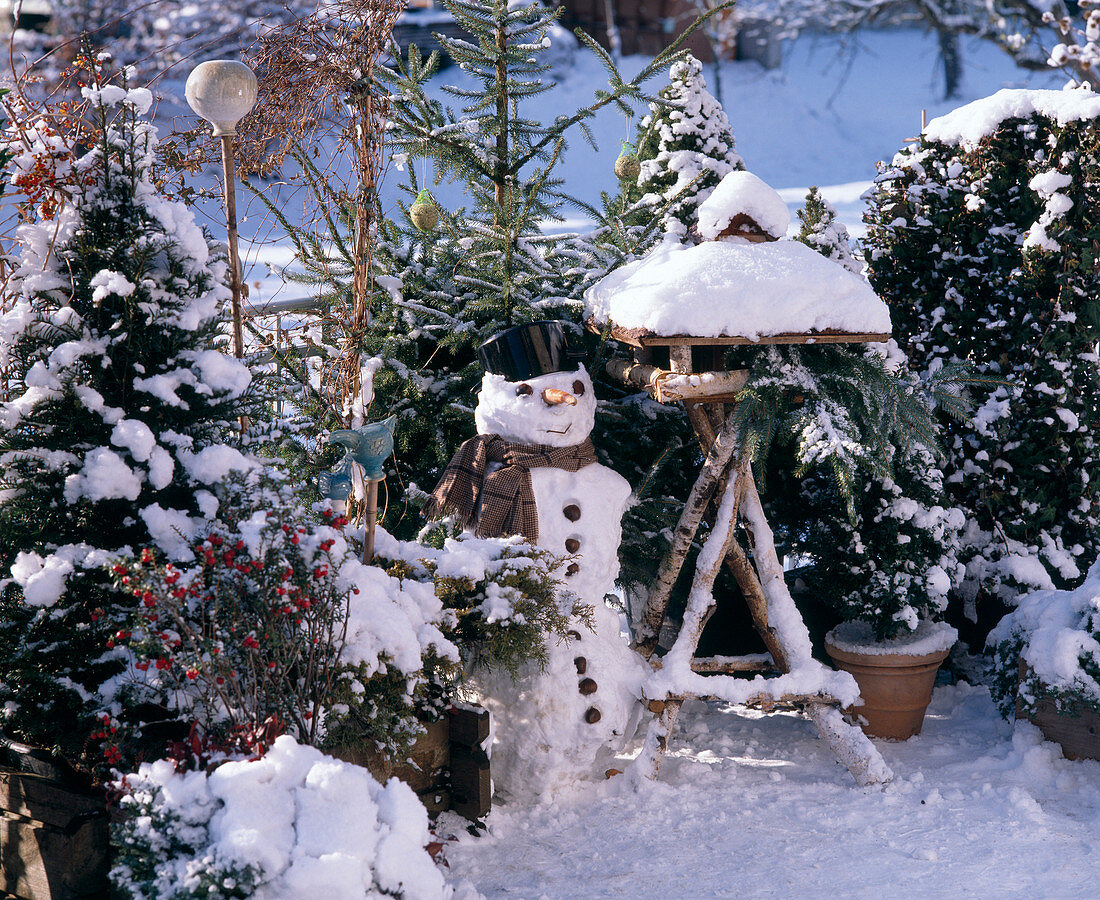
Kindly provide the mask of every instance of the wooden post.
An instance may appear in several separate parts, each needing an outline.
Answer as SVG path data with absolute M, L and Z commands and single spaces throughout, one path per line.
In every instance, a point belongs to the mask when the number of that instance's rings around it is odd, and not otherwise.
M 243 357 L 243 334 L 241 296 L 241 268 L 239 259 L 235 194 L 235 165 L 233 151 L 233 134 L 221 135 L 221 145 L 224 181 L 224 195 L 227 220 L 227 232 L 229 255 L 231 302 L 233 325 L 234 356 L 239 359 Z
M 377 520 L 378 496 L 378 480 L 367 480 L 366 485 L 366 511 L 365 532 L 362 559 L 364 564 L 370 565 L 374 556 L 374 545 Z
M 487 815 L 491 808 L 491 791 L 490 762 L 483 745 L 489 735 L 490 728 L 489 711 L 482 709 L 475 710 L 453 706 L 448 712 L 450 728 L 451 782 L 451 809 L 469 820 L 478 820 Z

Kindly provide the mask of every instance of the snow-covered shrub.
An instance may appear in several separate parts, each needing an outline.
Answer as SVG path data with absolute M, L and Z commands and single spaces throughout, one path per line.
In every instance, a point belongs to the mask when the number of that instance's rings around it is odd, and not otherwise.
M 1034 592 L 1021 598 L 1016 609 L 1005 617 L 989 635 L 989 645 L 994 649 L 995 669 L 991 690 L 1004 717 L 1011 718 L 1019 698 L 1023 710 L 1030 712 L 1044 698 L 1051 698 L 1058 708 L 1074 714 L 1085 708 L 1100 712 L 1100 562 L 1096 562 L 1079 588 L 1069 591 L 1050 590 Z M 1020 670 L 1021 660 L 1026 668 Z
M 168 557 L 185 563 L 194 557 L 190 545 L 210 482 L 255 465 L 237 450 L 222 444 L 252 387 L 249 369 L 214 346 L 227 295 L 225 266 L 185 206 L 160 197 L 149 173 L 157 138 L 144 117 L 153 102 L 149 91 L 105 84 L 96 65 L 92 86 L 85 88 L 88 143 L 66 157 L 48 117 L 12 121 L 5 136 L 15 155 L 8 173 L 30 189 L 43 183 L 24 180 L 42 158 L 55 158 L 77 175 L 60 179 L 67 192 L 32 197 L 29 220 L 19 228 L 18 265 L 10 285 L 17 297 L 0 319 L 0 367 L 7 370 L 10 392 L 0 400 L 0 576 L 0 628 L 0 698 L 9 712 L 4 728 L 30 742 L 58 746 L 75 759 L 83 752 L 104 700 L 98 687 L 122 668 L 121 650 L 105 648 L 133 603 L 115 594 L 101 565 L 124 548 L 154 544 Z
M 870 281 L 891 307 L 896 339 L 908 352 L 913 372 L 924 375 L 961 360 L 990 383 L 971 387 L 977 410 L 971 422 L 945 423 L 945 484 L 949 503 L 963 509 L 968 519 L 960 557 L 968 567 L 963 610 L 982 636 L 1021 592 L 1076 585 L 1100 548 L 1100 405 L 1100 366 L 1096 350 L 1100 335 L 1100 302 L 1096 290 L 1100 220 L 1100 150 L 1095 125 L 1100 99 L 1081 91 L 1003 91 L 930 122 L 920 141 L 905 148 L 880 173 L 871 197 L 867 243 Z
M 289 484 L 252 478 L 232 480 L 217 490 L 220 512 L 193 547 L 195 562 L 178 565 L 149 549 L 113 565 L 116 585 L 138 601 L 132 623 L 107 642 L 128 648 L 133 663 L 118 683 L 118 697 L 124 708 L 150 704 L 162 705 L 167 715 L 198 724 L 204 732 L 248 739 L 270 722 L 307 744 L 320 745 L 348 732 L 392 750 L 405 746 L 418 731 L 417 717 L 428 680 L 458 662 L 458 651 L 439 631 L 444 609 L 432 591 L 414 582 L 403 583 L 361 563 L 344 535 L 347 520 L 325 508 L 313 514 Z
M 641 201 L 656 209 L 670 203 L 663 218 L 665 228 L 682 234 L 695 225 L 695 211 L 728 172 L 745 169 L 737 150 L 729 121 L 722 107 L 707 89 L 700 62 L 690 55 L 672 65 L 669 75 L 670 83 L 659 93 L 665 104 L 652 104 L 650 113 L 640 121 L 636 141 L 641 170 L 636 183 L 629 186 L 627 192 L 630 202 Z
M 282 735 L 261 759 L 226 762 L 208 775 L 205 771 L 177 772 L 170 759 L 145 764 L 123 779 L 120 818 L 112 828 L 114 863 L 110 876 L 116 896 L 138 900 L 220 900 L 227 897 L 260 900 L 353 900 L 386 896 L 419 900 L 444 900 L 454 894 L 424 848 L 430 840 L 427 813 L 411 788 L 394 778 L 383 786 L 364 769 L 329 757 Z
M 565 561 L 514 538 L 484 539 L 458 533 L 446 519 L 425 529 L 425 544 L 396 541 L 386 535 L 378 546 L 379 555 L 389 560 L 386 571 L 404 579 L 417 579 L 432 585 L 446 612 L 443 630 L 460 650 L 466 668 L 502 669 L 513 676 L 525 662 L 544 667 L 547 659 L 546 641 L 562 641 L 578 619 L 586 622 L 590 609 L 560 588 L 558 571 Z

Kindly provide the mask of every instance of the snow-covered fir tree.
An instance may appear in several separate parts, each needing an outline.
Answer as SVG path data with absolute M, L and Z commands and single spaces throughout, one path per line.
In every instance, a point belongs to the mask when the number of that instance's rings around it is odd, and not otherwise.
M 793 550 L 813 560 L 802 576 L 813 594 L 833 608 L 843 619 L 865 621 L 880 641 L 916 628 L 919 621 L 941 617 L 946 608 L 949 590 L 960 583 L 962 574 L 957 556 L 964 515 L 959 509 L 944 507 L 943 476 L 933 450 L 919 439 L 893 453 L 889 476 L 873 468 L 860 470 L 852 483 L 850 508 L 831 480 L 815 472 L 796 485 L 781 480 L 786 490 L 794 490 L 796 496 L 775 501 Z M 794 238 L 860 276 L 863 263 L 852 254 L 850 236 L 830 203 L 812 186 L 798 214 L 802 226 Z M 919 387 L 905 365 L 905 356 L 894 340 L 882 345 L 867 345 L 867 355 L 884 359 L 888 368 L 915 390 Z
M 862 274 L 863 264 L 852 252 L 851 239 L 845 226 L 838 218 L 836 210 L 820 193 L 817 187 L 813 185 L 807 195 L 804 207 L 796 212 L 801 224 L 795 238 L 830 259 L 836 261 L 855 274 Z
M 1019 92 L 1003 105 L 1005 99 L 978 101 L 930 124 L 921 141 L 902 150 L 880 174 L 869 212 L 869 276 L 877 291 L 891 304 L 896 336 L 908 352 L 914 372 L 924 374 L 961 360 L 991 383 L 971 388 L 978 408 L 971 424 L 947 423 L 945 472 L 948 497 L 968 515 L 963 554 L 969 573 L 963 598 L 967 617 L 978 622 L 979 639 L 1022 590 L 1074 586 L 1097 556 L 1100 519 L 1100 463 L 1096 443 L 1100 424 L 1100 366 L 1095 352 L 1100 335 L 1100 306 L 1095 290 L 1096 245 L 1100 237 L 1096 216 L 1098 172 L 1091 121 L 1100 105 L 1077 92 Z
M 93 72 L 93 87 L 85 88 L 93 146 L 81 155 L 62 155 L 48 118 L 13 123 L 7 137 L 16 154 L 9 169 L 18 188 L 33 189 L 43 160 L 65 158 L 72 197 L 53 199 L 57 214 L 19 227 L 19 259 L 13 282 L 18 298 L 0 320 L 0 361 L 11 379 L 0 409 L 0 571 L 4 573 L 0 627 L 0 697 L 5 709 L 4 731 L 34 743 L 60 747 L 73 760 L 94 749 L 89 739 L 97 714 L 109 707 L 110 679 L 122 668 L 111 640 L 136 598 L 113 593 L 104 563 L 123 548 L 153 547 L 170 559 L 193 559 L 189 544 L 202 513 L 211 513 L 212 494 L 204 487 L 231 469 L 251 465 L 238 450 L 221 445 L 250 392 L 251 371 L 214 345 L 228 295 L 225 264 L 184 205 L 159 197 L 149 172 L 156 144 L 155 130 L 143 118 L 153 102 L 149 90 L 102 83 L 103 59 L 82 62 Z
M 670 83 L 660 92 L 661 104 L 651 104 L 650 113 L 640 122 L 636 139 L 641 170 L 636 182 L 625 186 L 625 196 L 631 204 L 643 203 L 647 208 L 661 210 L 664 228 L 682 234 L 695 225 L 695 209 L 707 198 L 723 177 L 731 171 L 744 169 L 744 164 L 736 149 L 731 127 L 724 109 L 707 89 L 700 62 L 690 55 L 672 65 L 669 75 Z

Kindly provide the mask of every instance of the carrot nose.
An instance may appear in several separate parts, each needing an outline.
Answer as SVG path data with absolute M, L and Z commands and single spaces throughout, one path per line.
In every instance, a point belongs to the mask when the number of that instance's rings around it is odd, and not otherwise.
M 558 405 L 564 403 L 570 406 L 575 406 L 578 400 L 571 394 L 559 389 L 548 388 L 542 392 L 542 396 L 546 405 Z

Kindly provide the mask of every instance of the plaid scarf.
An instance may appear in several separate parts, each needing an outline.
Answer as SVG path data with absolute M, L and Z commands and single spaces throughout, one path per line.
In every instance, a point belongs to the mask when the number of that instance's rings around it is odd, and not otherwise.
M 436 518 L 446 514 L 456 514 L 464 528 L 476 519 L 476 533 L 479 538 L 518 534 L 533 543 L 538 539 L 538 515 L 530 477 L 530 468 L 553 467 L 574 472 L 597 461 L 590 438 L 570 447 L 554 447 L 543 445 L 528 445 L 505 441 L 497 435 L 478 435 L 462 444 L 450 462 L 422 512 L 426 518 Z M 486 476 L 489 463 L 504 463 L 501 468 Z

